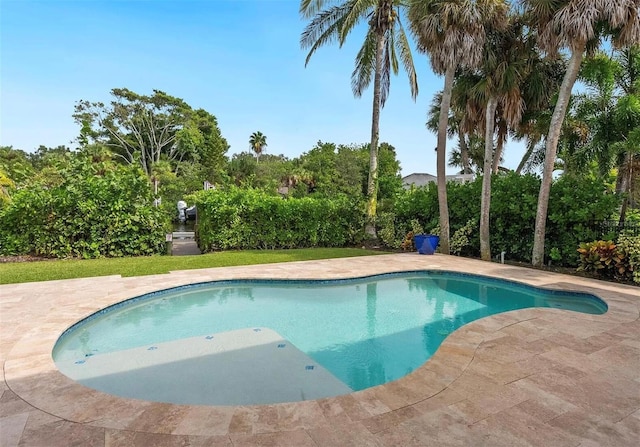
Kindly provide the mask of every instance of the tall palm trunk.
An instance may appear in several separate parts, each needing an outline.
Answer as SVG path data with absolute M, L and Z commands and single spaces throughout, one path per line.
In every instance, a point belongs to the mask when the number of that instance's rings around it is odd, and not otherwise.
M 633 164 L 634 160 L 633 155 L 629 150 L 625 155 L 625 163 L 618 170 L 618 177 L 623 179 L 619 182 L 621 183 L 620 192 L 625 193 L 621 207 L 619 221 L 619 225 L 621 225 L 625 222 L 628 205 L 631 200 L 633 180 Z
M 461 156 L 462 170 L 462 174 L 470 174 L 471 172 L 469 158 L 469 151 L 465 132 L 459 128 L 458 131 L 460 151 Z
M 492 163 L 493 159 L 493 138 L 495 129 L 495 114 L 497 106 L 497 97 L 491 96 L 488 101 L 486 111 L 485 147 L 483 173 L 480 225 L 480 245 L 481 259 L 487 261 L 491 261 L 490 238 L 490 214 L 491 192 Z M 498 155 L 496 150 L 496 156 Z
M 546 143 L 546 148 L 543 175 L 538 200 L 534 236 L 534 244 L 532 254 L 532 266 L 542 266 L 544 258 L 546 223 L 551 185 L 553 172 L 556 159 L 557 147 L 561 132 L 572 89 L 578 74 L 585 49 L 585 44 L 573 50 L 568 66 L 559 91 L 558 98 L 552 117 Z
M 499 171 L 500 161 L 502 158 L 508 130 L 507 123 L 502 119 L 499 124 L 499 128 L 497 141 L 495 155 L 494 153 L 491 172 L 496 175 Z
M 446 147 L 448 120 L 448 116 L 451 100 L 452 89 L 455 72 L 455 65 L 451 64 L 447 69 L 445 73 L 445 80 L 440 109 L 437 143 L 437 183 L 439 208 L 440 238 L 440 251 L 445 254 L 450 254 L 449 237 L 450 232 L 449 225 L 449 217 L 446 184 Z
M 365 227 L 365 231 L 367 235 L 374 239 L 377 237 L 375 225 L 376 212 L 377 208 L 378 170 L 378 155 L 379 125 L 381 94 L 381 80 L 382 72 L 383 54 L 385 43 L 385 36 L 383 32 L 378 32 L 377 37 L 376 60 L 375 67 L 373 104 L 371 134 L 370 151 L 370 160 L 369 173 L 367 187 L 367 221 Z
M 532 154 L 535 147 L 535 143 L 532 141 L 528 141 L 527 143 L 527 147 L 526 151 L 521 160 L 515 172 L 518 175 L 520 175 L 525 165 L 528 161 Z

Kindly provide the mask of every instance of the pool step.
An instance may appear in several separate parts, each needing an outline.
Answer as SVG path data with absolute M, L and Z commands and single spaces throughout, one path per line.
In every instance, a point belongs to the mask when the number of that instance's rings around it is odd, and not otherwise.
M 94 353 L 82 358 L 56 362 L 57 367 L 65 374 L 87 386 L 119 396 L 179 404 L 196 405 L 237 405 L 268 404 L 316 399 L 351 393 L 352 389 L 273 330 L 262 327 L 254 327 L 188 338 L 103 354 Z

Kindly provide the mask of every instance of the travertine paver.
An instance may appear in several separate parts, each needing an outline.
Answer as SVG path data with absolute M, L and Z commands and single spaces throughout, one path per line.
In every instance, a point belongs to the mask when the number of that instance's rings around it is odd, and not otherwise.
M 640 438 L 640 288 L 440 255 L 397 254 L 358 258 L 186 271 L 135 278 L 106 277 L 0 286 L 0 359 L 3 365 L 0 387 L 0 446 L 278 446 L 405 446 L 446 445 L 635 446 Z M 341 278 L 419 269 L 448 270 L 481 274 L 556 289 L 594 293 L 608 303 L 608 313 L 598 316 L 554 309 L 525 309 L 476 320 L 451 334 L 428 362 L 401 380 L 348 395 L 312 401 L 261 406 L 217 407 L 162 404 L 112 396 L 80 386 L 57 371 L 50 354 L 59 335 L 70 325 L 100 308 L 150 291 L 202 281 L 243 278 Z

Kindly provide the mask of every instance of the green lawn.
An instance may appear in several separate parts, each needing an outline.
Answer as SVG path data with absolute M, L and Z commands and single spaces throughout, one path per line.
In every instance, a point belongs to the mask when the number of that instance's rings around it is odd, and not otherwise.
M 337 258 L 382 254 L 385 252 L 353 248 L 316 248 L 312 249 L 229 251 L 192 256 L 162 256 L 119 258 L 109 258 L 86 260 L 65 260 L 6 263 L 0 263 L 0 284 L 5 284 L 112 275 L 136 276 L 167 273 L 171 271 L 204 268 L 272 263 Z

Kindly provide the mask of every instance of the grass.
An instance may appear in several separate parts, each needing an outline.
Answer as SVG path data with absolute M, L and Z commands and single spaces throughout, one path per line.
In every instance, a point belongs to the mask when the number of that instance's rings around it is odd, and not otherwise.
M 385 252 L 353 248 L 316 248 L 312 249 L 268 250 L 229 251 L 190 256 L 161 256 L 118 258 L 107 258 L 87 260 L 53 260 L 29 262 L 0 263 L 0 284 L 7 284 L 113 275 L 130 276 L 138 276 L 169 273 L 171 271 L 206 268 L 260 264 L 338 258 L 383 254 Z

